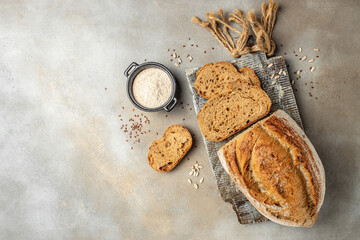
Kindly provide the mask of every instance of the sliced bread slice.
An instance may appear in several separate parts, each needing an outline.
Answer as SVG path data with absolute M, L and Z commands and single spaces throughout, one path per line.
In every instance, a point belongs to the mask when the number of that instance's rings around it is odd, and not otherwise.
M 260 81 L 255 73 L 255 71 L 251 68 L 247 67 L 243 67 L 238 70 L 238 71 L 241 75 L 240 79 L 246 82 L 250 83 L 255 86 L 261 87 Z
M 204 65 L 196 74 L 197 77 L 194 86 L 200 96 L 204 98 L 208 99 L 220 93 L 232 91 L 231 84 L 233 82 L 238 82 L 245 83 L 258 86 L 260 87 L 260 82 L 255 73 L 251 68 L 245 67 L 238 70 L 230 63 L 226 62 L 219 62 Z
M 153 142 L 149 149 L 148 158 L 149 165 L 156 171 L 161 172 L 167 172 L 173 169 L 181 160 L 190 149 L 192 145 L 192 137 L 190 133 L 187 129 L 180 125 L 173 125 L 166 129 L 166 130 L 162 137 L 158 139 Z
M 199 112 L 197 117 L 200 129 L 205 138 L 212 141 L 221 141 L 229 137 L 243 129 L 249 126 L 253 123 L 267 115 L 271 106 L 271 101 L 265 92 L 260 87 L 243 84 L 234 89 L 231 93 L 222 93 L 215 96 L 207 101 Z

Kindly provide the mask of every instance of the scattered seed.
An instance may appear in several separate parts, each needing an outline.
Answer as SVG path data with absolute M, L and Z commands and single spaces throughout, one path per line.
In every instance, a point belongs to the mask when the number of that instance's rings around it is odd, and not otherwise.
M 273 65 L 273 63 L 270 63 L 268 66 L 268 68 L 272 67 Z
M 280 75 L 279 77 L 278 75 L 273 78 L 278 79 L 279 79 Z
M 203 183 L 204 179 L 205 178 L 201 178 L 199 182 L 202 183 Z
M 178 54 L 174 53 L 172 54 L 173 58 L 176 58 L 178 56 L 176 55 Z
M 317 48 L 316 48 L 312 49 L 317 52 L 321 50 Z
M 270 78 L 273 79 L 275 74 L 273 73 Z
M 181 64 L 182 62 L 181 58 L 178 58 L 178 63 Z
M 192 56 L 190 56 L 188 57 L 191 62 L 193 60 Z
M 185 47 L 185 45 L 182 46 Z
M 302 61 L 306 60 L 307 56 L 303 56 L 300 60 Z
M 314 59 L 311 59 L 307 62 L 311 63 L 314 62 Z
M 287 76 L 287 74 L 284 70 L 283 72 L 283 75 L 286 76 Z
M 299 75 L 301 71 L 299 70 L 295 73 L 298 75 Z
M 179 67 L 179 64 L 178 63 L 174 63 L 175 66 L 178 67 Z
M 275 85 L 276 84 L 276 80 L 273 80 L 272 83 L 272 85 Z
M 189 172 L 189 175 L 192 175 L 194 171 L 193 170 Z
M 315 67 L 311 67 L 311 70 L 310 68 L 311 72 L 315 71 L 316 68 Z
M 203 166 L 199 165 L 198 167 L 199 169 L 203 168 Z
M 194 185 L 193 185 L 195 189 L 198 189 L 199 188 L 198 184 L 194 183 Z
M 191 179 L 187 179 L 187 181 L 191 184 L 192 184 L 192 180 Z
M 280 74 L 278 75 L 282 74 L 283 70 L 281 68 L 278 74 Z
M 295 84 L 295 80 L 292 80 L 291 84 L 292 83 L 293 86 Z
M 299 52 L 302 52 L 302 48 L 299 48 Z

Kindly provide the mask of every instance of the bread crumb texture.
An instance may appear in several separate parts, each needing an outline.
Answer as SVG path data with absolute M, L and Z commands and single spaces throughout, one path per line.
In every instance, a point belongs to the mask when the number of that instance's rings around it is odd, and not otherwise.
M 154 141 L 150 147 L 150 150 L 148 154 L 148 160 L 149 164 L 155 171 L 162 172 L 167 172 L 173 169 L 181 160 L 190 149 L 192 145 L 192 137 L 190 133 L 187 129 L 180 125 L 173 125 L 166 129 L 166 130 L 162 137 Z
M 230 93 L 223 93 L 215 96 L 206 102 L 200 111 L 197 117 L 200 129 L 205 138 L 212 141 L 221 141 L 229 137 L 252 124 L 267 115 L 271 106 L 271 101 L 265 92 L 259 87 L 246 84 L 240 84 Z
M 204 98 L 208 99 L 220 93 L 225 92 L 229 92 L 232 90 L 231 83 L 238 81 L 252 85 L 259 86 L 260 88 L 260 82 L 252 68 L 244 67 L 238 70 L 230 63 L 226 62 L 218 62 L 214 64 L 212 63 L 204 65 L 196 74 L 197 77 L 194 86 L 200 96 Z

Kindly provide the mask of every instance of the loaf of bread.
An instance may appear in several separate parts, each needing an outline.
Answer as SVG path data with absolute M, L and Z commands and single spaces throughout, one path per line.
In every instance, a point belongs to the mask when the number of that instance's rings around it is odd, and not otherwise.
M 149 164 L 155 171 L 162 172 L 167 172 L 173 169 L 181 160 L 190 149 L 192 145 L 192 137 L 190 133 L 187 129 L 182 126 L 178 125 L 173 125 L 166 129 L 166 130 L 162 137 L 154 141 L 150 147 L 150 150 L 148 154 L 148 160 Z
M 227 92 L 232 92 L 231 83 L 236 81 L 253 85 L 260 87 L 260 82 L 255 73 L 251 68 L 245 67 L 242 68 L 238 71 L 231 63 L 225 62 L 218 62 L 214 64 L 212 63 L 204 65 L 196 74 L 197 77 L 194 86 L 200 96 L 204 98 L 208 99 L 220 93 Z
M 265 92 L 259 87 L 246 84 L 241 84 L 230 93 L 221 93 L 208 100 L 201 109 L 197 116 L 200 129 L 205 138 L 212 141 L 221 141 L 229 137 L 252 124 L 267 115 L 270 109 L 271 101 Z
M 221 163 L 230 176 L 254 207 L 267 218 L 276 223 L 288 226 L 303 227 L 310 227 L 314 225 L 323 202 L 325 193 L 325 176 L 323 166 L 313 146 L 302 130 L 291 117 L 282 110 L 278 110 L 267 118 L 258 122 L 222 147 L 218 152 Z

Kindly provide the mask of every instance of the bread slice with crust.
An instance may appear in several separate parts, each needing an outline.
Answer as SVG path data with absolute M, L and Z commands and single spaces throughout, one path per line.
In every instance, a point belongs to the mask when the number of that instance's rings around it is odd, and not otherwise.
M 251 68 L 246 66 L 241 68 L 237 71 L 241 74 L 240 79 L 246 82 L 250 83 L 255 86 L 261 87 L 261 85 L 260 81 L 256 75 L 254 70 Z
M 162 137 L 158 139 L 153 142 L 149 149 L 148 158 L 149 165 L 156 171 L 161 172 L 167 172 L 173 169 L 181 160 L 190 149 L 192 145 L 192 137 L 190 133 L 187 129 L 180 125 L 173 125 L 166 129 L 166 130 Z
M 208 100 L 201 109 L 197 116 L 200 129 L 205 138 L 212 141 L 221 141 L 229 137 L 252 124 L 267 115 L 271 106 L 271 101 L 265 92 L 259 87 L 246 84 L 240 84 L 230 93 L 221 93 Z
M 322 163 L 315 149 L 303 131 L 290 116 L 282 110 L 278 110 L 267 118 L 258 122 L 240 134 L 235 138 L 219 149 L 218 154 L 221 164 L 239 188 L 258 211 L 272 221 L 282 225 L 298 227 L 310 227 L 314 225 L 324 200 L 325 190 L 325 175 Z
M 204 98 L 208 99 L 220 93 L 225 92 L 232 92 L 231 83 L 235 82 L 239 82 L 257 86 L 261 87 L 260 86 L 260 82 L 255 73 L 251 68 L 245 67 L 238 70 L 230 63 L 226 62 L 219 62 L 204 65 L 196 74 L 197 77 L 194 86 L 200 96 Z

